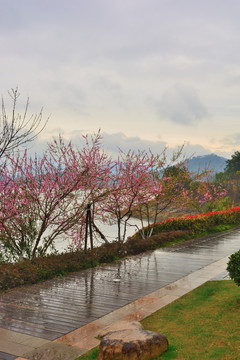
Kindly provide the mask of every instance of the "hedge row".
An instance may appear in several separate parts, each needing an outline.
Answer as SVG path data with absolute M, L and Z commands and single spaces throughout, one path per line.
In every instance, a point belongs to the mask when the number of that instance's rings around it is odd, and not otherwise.
M 63 276 L 71 272 L 78 271 L 92 267 L 90 250 L 86 254 L 82 250 L 75 252 L 56 255 L 51 255 L 35 259 L 34 261 L 26 260 L 16 263 L 4 263 L 0 264 L 0 290 L 4 290 L 25 284 L 31 284 L 46 280 L 58 276 Z M 181 230 L 177 231 L 163 232 L 150 238 L 144 240 L 142 239 L 137 240 L 130 239 L 125 243 L 113 242 L 115 243 L 106 244 L 94 249 L 94 259 L 95 265 L 112 262 L 113 261 L 128 256 L 134 255 L 149 250 L 153 250 L 181 238 L 186 239 L 190 237 L 190 232 Z
M 152 235 L 157 234 L 163 232 L 174 230 L 186 230 L 191 231 L 193 235 L 199 233 L 210 232 L 215 227 L 219 225 L 236 225 L 240 224 L 240 207 L 236 207 L 227 210 L 214 212 L 210 212 L 197 215 L 185 216 L 185 217 L 169 219 L 162 221 L 150 226 L 150 228 L 153 228 Z M 133 236 L 134 239 L 140 237 L 140 231 Z
M 240 224 L 240 207 L 227 210 L 183 217 L 176 219 L 169 219 L 152 225 L 153 229 L 151 238 L 142 239 L 139 232 L 129 239 L 124 244 L 116 242 L 110 244 L 106 244 L 94 249 L 94 259 L 95 265 L 106 263 L 128 256 L 135 255 L 148 250 L 152 250 L 182 240 L 192 238 L 205 233 L 210 233 L 214 231 L 214 228 L 218 227 L 218 231 L 227 229 L 229 225 L 236 225 Z M 51 255 L 35 259 L 34 261 L 25 260 L 17 263 L 0 263 L 0 290 L 4 290 L 25 284 L 31 284 L 58 276 L 62 276 L 68 273 L 85 269 L 92 267 L 91 256 L 90 252 L 85 253 L 81 250 L 76 252 L 68 253 L 57 255 Z

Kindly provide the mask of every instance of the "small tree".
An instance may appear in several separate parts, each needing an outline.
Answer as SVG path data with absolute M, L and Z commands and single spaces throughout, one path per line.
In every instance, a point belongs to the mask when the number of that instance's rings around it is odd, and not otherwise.
M 202 174 L 201 174 L 193 178 L 191 183 L 187 192 L 188 200 L 188 205 L 195 210 L 200 213 L 204 211 L 208 203 L 216 203 L 224 197 L 226 196 L 226 190 L 223 184 L 216 184 L 213 182 L 203 178 L 201 178 Z
M 231 157 L 231 159 L 227 160 L 225 169 L 224 170 L 226 174 L 231 175 L 235 175 L 236 173 L 236 172 L 240 171 L 240 152 L 238 151 L 236 151 Z
M 164 210 L 181 208 L 186 209 L 191 209 L 198 212 L 201 212 L 205 204 L 210 201 L 220 199 L 227 194 L 224 187 L 219 184 L 217 185 L 212 182 L 208 181 L 206 177 L 208 173 L 206 170 L 201 173 L 190 173 L 187 168 L 184 161 L 177 164 L 168 166 L 167 167 L 165 162 L 160 162 L 147 189 L 148 193 L 147 202 L 140 199 L 136 207 L 136 215 L 142 219 L 142 228 L 139 232 L 143 238 L 151 236 L 153 228 L 151 225 L 155 223 L 158 219 L 158 217 Z M 143 219 L 147 220 L 148 226 L 143 227 Z
M 121 152 L 119 157 L 113 164 L 107 190 L 108 188 L 108 193 L 105 199 L 100 205 L 102 213 L 111 223 L 117 223 L 117 230 L 118 228 L 117 239 L 119 242 L 124 241 L 126 237 L 126 231 L 129 219 L 133 216 L 133 210 L 139 202 L 139 199 L 147 201 L 146 197 L 150 197 L 147 191 L 149 184 L 152 180 L 152 170 L 157 164 L 158 156 L 154 156 L 151 152 L 141 151 L 136 152 L 130 151 L 127 153 Z
M 224 172 L 216 174 L 215 179 L 216 183 L 220 183 L 224 184 L 227 190 L 227 193 L 232 202 L 232 206 L 237 206 L 240 202 L 240 152 L 236 151 L 232 156 L 231 159 L 227 160 L 226 165 Z
M 135 214 L 141 219 L 142 227 L 140 233 L 143 238 L 151 236 L 152 229 L 151 225 L 155 223 L 161 213 L 170 208 L 175 208 L 183 204 L 182 198 L 185 197 L 183 190 L 189 182 L 189 173 L 185 166 L 184 156 L 182 156 L 183 146 L 179 147 L 177 152 L 173 153 L 169 161 L 166 155 L 166 147 L 161 154 L 156 159 L 155 164 L 151 171 L 151 177 L 149 178 L 148 185 L 145 189 L 145 198 L 139 197 L 137 205 L 135 209 Z M 144 227 L 144 220 L 147 221 L 147 226 Z

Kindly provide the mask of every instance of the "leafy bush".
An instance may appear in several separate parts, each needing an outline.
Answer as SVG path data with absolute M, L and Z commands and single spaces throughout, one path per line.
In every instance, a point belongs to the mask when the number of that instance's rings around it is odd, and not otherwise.
M 26 260 L 12 264 L 13 263 L 2 263 L 0 266 L 0 289 L 3 290 L 25 284 L 31 284 L 58 276 L 62 276 L 70 272 L 77 271 L 91 267 L 91 258 L 89 252 L 85 254 L 82 250 L 77 252 L 57 255 L 52 255 L 36 258 L 34 261 Z
M 227 272 L 228 271 L 230 276 L 239 287 L 240 285 L 240 249 L 239 251 L 235 253 L 230 256 L 227 268 Z
M 17 267 L 12 264 L 5 264 L 1 266 L 0 283 L 0 289 L 4 290 L 20 285 L 24 284 L 24 280 L 23 280 L 21 275 L 22 275 L 19 271 Z
M 156 244 L 160 246 L 173 242 L 178 239 L 189 239 L 187 238 L 191 237 L 192 233 L 190 230 L 175 230 L 173 231 L 165 232 L 156 234 L 151 236 L 151 239 L 154 240 Z
M 157 248 L 155 241 L 151 239 L 151 236 L 150 238 L 142 239 L 143 238 L 135 239 L 128 239 L 125 245 L 126 253 L 129 255 L 133 255 L 141 253 L 145 251 L 153 250 Z
M 221 199 L 219 199 L 215 201 L 211 201 L 205 204 L 203 208 L 203 211 L 204 213 L 216 211 L 222 211 L 228 209 L 232 206 L 232 202 L 229 196 L 226 196 Z
M 135 237 L 129 238 L 125 244 L 125 248 L 128 255 L 134 255 L 144 251 L 150 250 L 154 250 L 155 249 L 173 242 L 179 239 L 188 239 L 191 235 L 191 231 L 185 230 L 176 230 L 178 231 L 173 231 L 158 233 L 149 237 L 145 239 L 140 238 L 142 237 L 137 238 Z

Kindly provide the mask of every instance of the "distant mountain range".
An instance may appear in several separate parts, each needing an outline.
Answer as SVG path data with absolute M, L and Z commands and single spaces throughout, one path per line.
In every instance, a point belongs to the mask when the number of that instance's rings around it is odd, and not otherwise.
M 208 154 L 210 155 L 198 156 L 194 157 L 189 160 L 188 164 L 188 168 L 190 171 L 197 172 L 198 170 L 202 171 L 207 167 L 210 171 L 210 169 L 214 171 L 214 173 L 221 172 L 223 171 L 226 165 L 227 158 L 222 157 L 215 154 Z

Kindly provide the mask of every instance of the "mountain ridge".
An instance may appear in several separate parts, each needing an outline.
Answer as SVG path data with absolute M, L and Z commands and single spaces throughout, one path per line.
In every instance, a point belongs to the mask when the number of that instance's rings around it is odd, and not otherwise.
M 226 167 L 226 162 L 228 159 L 218 155 L 217 155 L 213 153 L 205 155 L 197 156 L 196 156 L 188 160 L 188 169 L 193 172 L 202 171 L 207 168 L 208 170 L 212 170 L 215 173 L 224 171 L 225 165 Z

